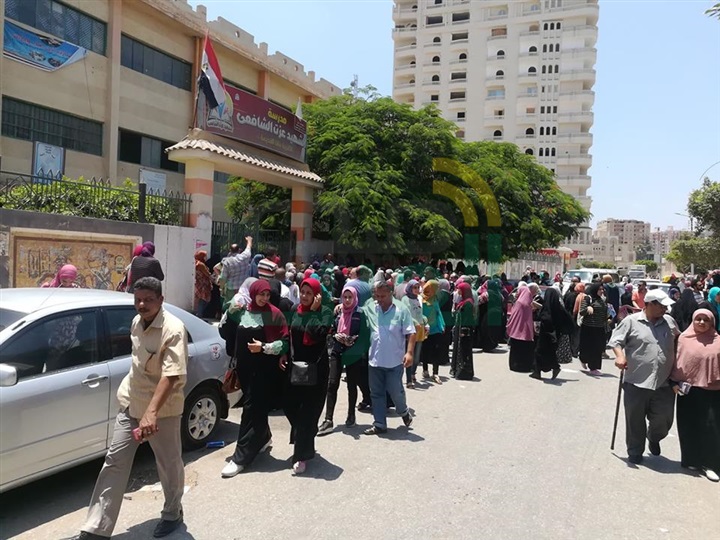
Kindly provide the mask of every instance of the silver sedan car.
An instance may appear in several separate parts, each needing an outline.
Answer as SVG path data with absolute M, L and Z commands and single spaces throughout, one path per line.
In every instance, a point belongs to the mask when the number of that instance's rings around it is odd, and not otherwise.
M 132 295 L 117 292 L 82 289 L 42 289 L 25 288 L 0 290 L 0 427 L 0 492 L 104 455 L 111 441 L 118 407 L 116 393 L 131 364 L 130 326 L 136 314 Z M 181 430 L 184 449 L 198 448 L 213 438 L 221 418 L 227 418 L 229 408 L 240 396 L 234 394 L 229 401 L 220 386 L 229 362 L 224 343 L 214 326 L 166 302 L 163 307 L 183 321 L 188 332 L 189 352 L 185 407 Z

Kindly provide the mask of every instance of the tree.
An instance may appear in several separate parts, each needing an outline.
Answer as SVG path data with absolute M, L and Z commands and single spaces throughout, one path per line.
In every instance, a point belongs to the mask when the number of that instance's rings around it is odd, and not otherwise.
M 695 232 L 702 233 L 706 231 L 712 233 L 716 238 L 720 239 L 720 182 L 711 182 L 708 177 L 704 178 L 702 187 L 691 192 L 687 206 L 690 216 L 696 220 Z
M 670 253 L 665 257 L 677 265 L 679 269 L 685 272 L 690 271 L 692 264 L 697 268 L 704 268 L 709 269 L 720 268 L 720 245 L 716 238 L 694 237 L 690 235 L 686 236 L 677 240 L 672 243 Z
M 291 198 L 291 191 L 284 188 L 248 180 L 238 177 L 231 177 L 228 183 L 229 198 L 227 205 L 228 213 L 233 217 L 234 221 L 242 225 L 243 229 L 254 231 L 259 229 L 288 230 L 290 226 L 290 215 L 289 211 Z
M 308 123 L 307 159 L 310 168 L 325 179 L 324 189 L 318 194 L 313 220 L 332 233 L 339 249 L 364 251 L 368 254 L 398 256 L 409 254 L 464 257 L 464 233 L 468 232 L 462 210 L 457 203 L 434 191 L 440 181 L 466 194 L 481 225 L 470 230 L 480 239 L 479 257 L 487 257 L 487 234 L 498 235 L 503 257 L 510 258 L 521 252 L 555 246 L 574 233 L 576 228 L 590 216 L 575 200 L 557 187 L 550 171 L 509 143 L 464 143 L 455 136 L 456 126 L 441 118 L 438 108 L 428 107 L 418 110 L 375 95 L 372 88 L 360 89 L 361 98 L 346 94 L 304 106 L 304 116 Z M 232 180 L 232 196 L 227 208 L 235 218 L 266 226 L 289 223 L 289 194 L 276 188 L 260 188 L 247 182 Z M 500 209 L 502 225 L 496 229 L 487 227 L 482 198 L 459 178 L 433 170 L 433 158 L 446 158 L 466 165 L 488 183 Z
M 605 269 L 609 269 L 616 268 L 616 264 L 613 262 L 602 261 L 588 260 L 580 260 L 577 264 L 577 268 Z
M 658 264 L 653 260 L 637 260 L 636 259 L 635 264 L 640 265 L 644 265 L 646 268 L 646 272 L 651 273 L 655 273 L 658 269 Z
M 720 19 L 720 3 L 715 3 L 712 7 L 705 11 L 705 14 L 711 17 L 717 18 Z

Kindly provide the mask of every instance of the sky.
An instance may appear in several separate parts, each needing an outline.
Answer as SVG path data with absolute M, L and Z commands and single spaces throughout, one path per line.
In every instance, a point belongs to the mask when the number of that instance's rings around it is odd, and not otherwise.
M 700 186 L 703 175 L 720 181 L 720 141 L 720 22 L 703 14 L 716 0 L 681 1 L 600 0 L 598 31 L 595 95 L 591 177 L 592 225 L 605 218 L 644 220 L 659 228 L 688 228 L 688 219 L 675 213 L 686 213 L 688 193 Z M 391 95 L 393 66 L 392 0 L 190 0 L 191 5 L 203 4 L 208 8 L 208 21 L 223 17 L 253 35 L 256 43 L 267 42 L 271 53 L 280 51 L 339 87 L 346 88 L 357 74 L 360 86 L 374 85 L 382 95 Z

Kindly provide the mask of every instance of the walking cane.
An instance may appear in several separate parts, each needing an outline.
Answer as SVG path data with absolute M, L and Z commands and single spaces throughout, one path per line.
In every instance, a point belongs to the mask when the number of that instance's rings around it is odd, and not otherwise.
M 610 449 L 614 450 L 619 413 L 622 388 L 625 370 L 621 370 L 619 381 L 617 396 L 615 413 L 611 444 Z

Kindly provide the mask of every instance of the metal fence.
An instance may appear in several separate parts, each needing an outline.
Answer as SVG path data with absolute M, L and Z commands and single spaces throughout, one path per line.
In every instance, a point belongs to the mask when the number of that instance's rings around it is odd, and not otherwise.
M 252 229 L 238 223 L 213 221 L 211 237 L 211 255 L 226 255 L 231 244 L 236 243 L 243 247 L 245 236 L 253 236 L 253 253 L 263 253 L 270 246 L 277 248 L 277 252 L 283 262 L 294 260 L 296 246 L 295 233 L 291 231 Z
M 69 180 L 60 176 L 48 175 L 34 176 L 11 172 L 0 171 L 0 207 L 21 210 L 132 222 L 186 226 L 191 202 L 190 196 L 181 192 L 156 192 L 146 189 L 146 184 L 136 184 L 127 179 L 122 186 L 113 186 L 110 181 L 100 178 Z

